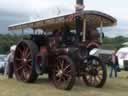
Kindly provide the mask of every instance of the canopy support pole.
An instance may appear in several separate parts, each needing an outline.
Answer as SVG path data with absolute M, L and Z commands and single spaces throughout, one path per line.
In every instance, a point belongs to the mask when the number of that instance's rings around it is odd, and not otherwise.
M 36 30 L 35 27 L 33 30 L 33 34 L 35 34 Z
M 81 41 L 85 42 L 86 40 L 86 18 L 84 16 L 83 21 L 83 40 Z
M 22 27 L 21 31 L 22 29 L 22 41 L 24 38 L 24 29 Z
M 103 35 L 102 31 L 103 33 L 103 21 L 101 19 L 100 28 L 100 42 L 103 43 L 103 38 L 102 40 Z

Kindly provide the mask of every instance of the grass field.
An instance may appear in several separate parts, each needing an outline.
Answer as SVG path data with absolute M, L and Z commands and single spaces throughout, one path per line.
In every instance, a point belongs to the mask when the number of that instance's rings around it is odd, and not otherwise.
M 0 76 L 0 96 L 128 96 L 128 72 L 121 72 L 120 74 L 119 72 L 119 77 L 117 78 L 108 79 L 104 87 L 100 89 L 88 87 L 82 82 L 79 82 L 77 81 L 75 86 L 74 87 L 71 91 L 64 91 L 56 89 L 52 84 L 48 82 L 47 78 L 41 77 L 33 84 L 28 84 L 16 81 L 17 80 L 8 80 L 6 77 Z

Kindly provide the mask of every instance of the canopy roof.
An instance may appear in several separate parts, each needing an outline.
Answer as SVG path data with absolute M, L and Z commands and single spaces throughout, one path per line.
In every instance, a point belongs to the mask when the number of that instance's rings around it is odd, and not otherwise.
M 85 16 L 87 24 L 97 28 L 98 26 L 99 28 L 101 24 L 101 20 L 102 22 L 103 27 L 106 27 L 115 25 L 117 21 L 115 18 L 109 15 L 98 11 L 86 10 L 87 11 L 83 11 L 82 15 L 81 15 L 77 13 L 70 14 L 62 16 L 52 18 L 39 20 L 30 22 L 23 23 L 19 24 L 11 25 L 8 27 L 8 30 L 11 31 L 20 29 L 24 29 L 29 28 L 36 29 L 40 28 L 46 30 L 46 31 L 50 31 L 57 28 L 61 28 L 65 22 L 66 23 L 73 27 L 74 29 L 75 25 L 75 21 L 74 17 L 77 15 L 79 15 L 84 18 Z

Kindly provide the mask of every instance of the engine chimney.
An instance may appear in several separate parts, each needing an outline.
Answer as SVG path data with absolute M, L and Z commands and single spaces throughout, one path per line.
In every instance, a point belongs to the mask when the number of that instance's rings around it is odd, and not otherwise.
M 83 27 L 82 29 L 83 23 L 81 16 L 76 16 L 75 19 L 76 33 L 76 41 L 79 42 L 80 40 L 80 32 L 81 34 Z M 83 5 L 84 1 L 83 3 L 84 0 L 76 0 L 76 4 L 75 9 L 76 7 L 76 13 L 82 14 L 82 13 L 84 9 L 84 3 Z
M 76 0 L 76 4 L 75 9 L 76 7 L 76 12 L 78 12 L 83 11 L 84 7 L 84 0 Z

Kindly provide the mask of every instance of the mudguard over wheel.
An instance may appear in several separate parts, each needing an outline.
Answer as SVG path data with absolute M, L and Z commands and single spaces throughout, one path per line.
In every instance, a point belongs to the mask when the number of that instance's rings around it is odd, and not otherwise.
M 105 64 L 103 64 L 101 60 L 97 57 L 93 56 L 90 56 L 87 60 L 87 64 L 85 70 L 84 69 L 85 73 L 83 76 L 83 79 L 86 84 L 86 85 L 91 86 L 98 88 L 104 87 L 102 86 L 105 84 L 107 76 L 107 73 Z
M 36 45 L 34 44 L 35 43 L 29 40 L 23 40 L 25 41 L 21 41 L 17 46 L 14 57 L 14 71 L 17 79 L 24 82 L 34 82 L 37 78 L 38 75 L 37 74 L 35 68 L 35 60 L 36 62 L 35 58 L 36 59 L 35 57 L 38 51 L 38 49 Z
M 71 90 L 74 84 L 75 84 L 75 80 L 76 76 L 75 67 L 71 59 L 67 56 L 63 55 L 64 56 L 58 56 L 56 59 L 55 66 L 54 64 L 53 77 L 53 82 L 56 87 L 57 88 L 65 90 Z

